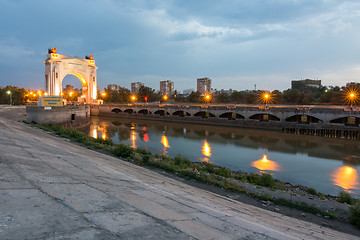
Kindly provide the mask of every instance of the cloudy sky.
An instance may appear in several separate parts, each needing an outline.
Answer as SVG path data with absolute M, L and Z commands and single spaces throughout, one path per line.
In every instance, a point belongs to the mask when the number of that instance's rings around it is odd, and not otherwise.
M 196 77 L 210 77 L 213 81 L 213 89 L 253 89 L 255 83 L 258 89 L 281 90 L 289 88 L 291 80 L 308 78 L 321 79 L 323 85 L 342 85 L 350 81 L 360 81 L 360 1 L 356 0 L 177 0 L 118 0 L 0 0 L 0 86 L 11 85 L 35 89 L 44 88 L 44 63 L 48 48 L 57 47 L 59 54 L 83 57 L 92 53 L 98 67 L 98 84 L 101 88 L 113 83 L 129 88 L 131 82 L 139 81 L 152 88 L 159 89 L 159 80 L 174 80 L 176 89 L 196 88 Z M 73 77 L 65 77 L 64 84 L 80 85 L 80 81 Z

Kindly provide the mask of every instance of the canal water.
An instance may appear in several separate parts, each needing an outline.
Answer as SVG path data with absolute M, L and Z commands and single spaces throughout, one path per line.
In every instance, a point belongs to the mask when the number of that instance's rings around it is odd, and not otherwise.
M 360 148 L 359 141 L 290 134 L 274 131 L 258 130 L 204 125 L 181 123 L 175 123 L 117 118 L 91 117 L 91 124 L 80 130 L 93 137 L 110 138 L 116 143 L 122 142 L 134 148 L 141 147 L 149 150 L 153 153 L 165 154 L 172 157 L 179 153 L 193 161 L 201 161 L 208 162 L 234 170 L 238 170 L 246 172 L 264 172 L 272 174 L 274 178 L 294 184 L 298 184 L 314 188 L 318 191 L 327 194 L 336 195 L 344 189 L 358 199 L 360 195 Z

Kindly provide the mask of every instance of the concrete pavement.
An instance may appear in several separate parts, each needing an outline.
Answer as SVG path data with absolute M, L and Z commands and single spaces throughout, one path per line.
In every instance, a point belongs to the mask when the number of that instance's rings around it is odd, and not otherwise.
M 360 239 L 360 238 L 249 205 L 200 189 L 188 185 L 155 172 L 109 156 L 78 146 L 58 137 L 53 136 L 7 117 L 14 110 L 0 108 L 0 239 L 44 239 L 48 240 L 69 239 Z

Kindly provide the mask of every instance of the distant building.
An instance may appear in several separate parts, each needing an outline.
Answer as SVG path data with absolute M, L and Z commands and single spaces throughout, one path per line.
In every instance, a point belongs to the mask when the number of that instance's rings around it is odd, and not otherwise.
M 137 94 L 142 86 L 144 86 L 144 84 L 140 82 L 134 82 L 132 83 L 131 84 L 131 93 L 133 94 Z
M 291 89 L 303 90 L 304 88 L 309 87 L 313 87 L 320 88 L 321 86 L 321 80 L 318 80 L 307 79 L 303 80 L 293 80 L 291 83 Z
M 63 92 L 69 92 L 74 91 L 74 87 L 71 85 L 66 85 L 64 89 L 63 87 Z
M 197 81 L 197 91 L 201 93 L 203 95 L 208 94 L 206 93 L 210 93 L 212 92 L 211 89 L 211 79 L 206 77 L 202 78 L 198 78 Z
M 190 92 L 196 91 L 192 88 L 190 89 L 184 89 L 183 92 L 184 95 L 188 95 L 192 93 Z
M 120 88 L 120 86 L 116 84 L 110 84 L 107 86 L 109 90 L 114 91 L 118 91 Z
M 174 91 L 174 82 L 173 82 L 169 80 L 165 80 L 167 81 L 160 81 L 160 94 L 169 96 L 173 95 Z
M 220 91 L 216 91 L 219 93 L 222 94 L 226 93 L 224 94 L 230 95 L 234 92 L 233 91 L 232 89 L 221 89 Z

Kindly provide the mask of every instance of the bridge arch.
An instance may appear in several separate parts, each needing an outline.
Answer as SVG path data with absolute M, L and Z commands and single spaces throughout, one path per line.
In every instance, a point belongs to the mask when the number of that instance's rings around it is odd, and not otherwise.
M 62 82 L 66 75 L 73 75 L 77 77 L 81 82 L 82 86 L 82 95 L 79 100 L 88 103 L 92 103 L 96 100 L 97 96 L 97 80 L 96 71 L 98 67 L 96 66 L 92 56 L 83 58 L 67 56 L 65 55 L 57 54 L 57 48 L 53 48 L 48 50 L 47 59 L 43 62 L 45 65 L 45 90 L 46 94 L 60 96 L 62 92 Z
M 246 118 L 242 115 L 234 112 L 228 112 L 224 113 L 220 115 L 219 114 L 219 118 L 226 118 L 230 120 L 233 119 L 242 119 Z
M 177 111 L 176 111 L 172 114 L 175 116 L 183 117 L 187 116 L 191 116 L 191 114 L 185 111 L 181 110 Z
M 154 112 L 154 114 L 162 116 L 166 116 L 170 115 L 169 112 L 166 111 L 161 109 L 162 110 L 158 110 Z
M 114 113 L 118 113 L 122 112 L 119 108 L 115 108 L 110 111 Z
M 345 116 L 343 117 L 337 118 L 330 121 L 330 123 L 340 124 L 344 124 L 346 126 L 359 126 L 360 122 L 360 118 L 359 117 L 349 116 Z
M 123 111 L 127 113 L 129 114 L 132 114 L 136 112 L 132 109 L 127 109 Z
M 151 111 L 150 111 L 146 109 L 142 109 L 137 112 L 140 114 L 146 115 L 151 114 Z
M 206 111 L 200 111 L 194 114 L 195 117 L 207 118 L 211 117 L 212 118 L 216 116 L 210 112 Z
M 323 122 L 322 120 L 316 117 L 310 115 L 302 114 L 298 114 L 289 117 L 285 119 L 285 122 L 294 122 L 306 124 L 312 123 L 316 123 Z
M 250 119 L 254 120 L 265 121 L 280 121 L 280 118 L 274 115 L 267 113 L 259 113 L 261 114 L 257 114 L 250 116 Z

